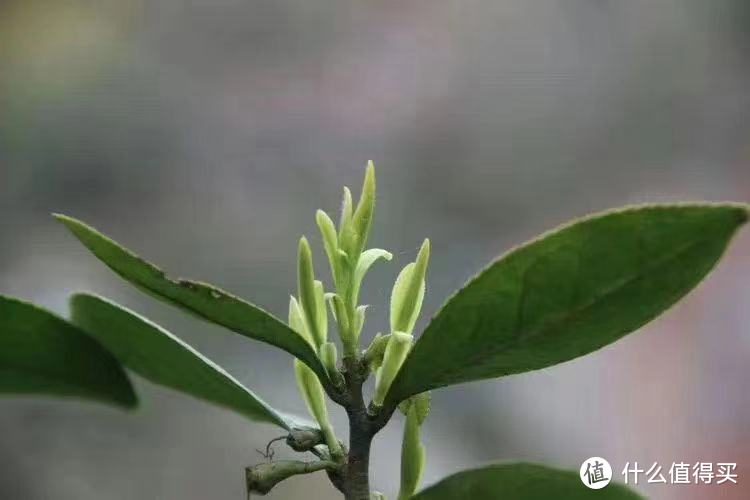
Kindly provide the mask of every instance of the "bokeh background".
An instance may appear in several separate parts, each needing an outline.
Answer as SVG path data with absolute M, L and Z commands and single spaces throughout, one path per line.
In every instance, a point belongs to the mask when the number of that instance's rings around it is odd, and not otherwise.
M 341 185 L 358 188 L 366 160 L 377 162 L 380 188 L 372 243 L 395 252 L 395 262 L 375 268 L 366 284 L 363 299 L 372 305 L 365 339 L 387 325 L 387 305 L 392 281 L 426 235 L 433 239 L 433 252 L 424 317 L 433 314 L 447 296 L 500 251 L 575 216 L 628 203 L 676 200 L 750 200 L 750 4 L 745 0 L 546 0 L 352 1 L 334 0 L 0 0 L 0 293 L 18 295 L 65 314 L 67 296 L 78 289 L 102 293 L 160 322 L 213 358 L 279 409 L 302 412 L 287 354 L 193 319 L 152 300 L 117 279 L 48 216 L 54 210 L 85 219 L 176 275 L 209 281 L 248 298 L 283 317 L 295 281 L 295 248 L 300 233 L 317 238 L 314 209 L 338 210 Z M 457 470 L 499 459 L 528 459 L 576 469 L 588 456 L 605 456 L 618 474 L 626 462 L 661 463 L 738 462 L 739 486 L 638 486 L 654 499 L 750 499 L 750 232 L 736 238 L 721 266 L 687 299 L 653 324 L 594 355 L 539 372 L 436 391 L 425 435 L 428 452 L 425 484 Z M 165 499 L 238 499 L 244 497 L 243 466 L 264 460 L 255 452 L 279 431 L 138 380 L 143 406 L 133 415 L 93 404 L 26 398 L 0 398 L 0 498 L 10 500 Z M 392 495 L 397 489 L 401 416 L 375 441 L 372 480 L 375 487 Z M 324 476 L 320 474 L 283 483 L 269 499 L 337 498 Z M 345 417 L 336 410 L 333 420 L 344 434 Z M 317 240 L 318 270 L 323 270 L 322 250 Z

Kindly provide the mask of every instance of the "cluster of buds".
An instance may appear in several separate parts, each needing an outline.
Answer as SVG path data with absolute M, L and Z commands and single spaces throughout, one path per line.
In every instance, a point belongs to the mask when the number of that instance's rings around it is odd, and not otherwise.
M 374 212 L 376 193 L 374 167 L 371 161 L 367 167 L 360 198 L 355 208 L 350 190 L 345 187 L 340 220 L 338 228 L 325 211 L 317 210 L 316 219 L 330 267 L 334 291 L 326 291 L 322 281 L 316 279 L 310 246 L 305 236 L 300 239 L 298 251 L 298 295 L 289 299 L 289 326 L 309 343 L 318 355 L 332 383 L 341 388 L 345 379 L 337 365 L 338 350 L 335 343 L 328 340 L 328 309 L 336 322 L 344 357 L 362 361 L 376 376 L 375 392 L 370 407 L 375 411 L 382 407 L 386 394 L 397 375 L 413 344 L 413 331 L 420 313 L 425 293 L 425 280 L 430 250 L 429 240 L 424 241 L 415 261 L 407 265 L 399 274 L 392 291 L 390 309 L 390 332 L 385 335 L 378 333 L 360 359 L 360 336 L 364 323 L 367 306 L 358 303 L 361 285 L 366 274 L 373 264 L 380 260 L 390 261 L 393 254 L 380 248 L 366 249 Z M 323 387 L 316 374 L 300 361 L 295 359 L 295 372 L 300 390 L 311 414 L 319 424 L 332 458 L 340 459 L 343 451 L 329 423 Z M 411 404 L 414 409 L 401 408 L 407 416 L 402 454 L 402 491 L 415 489 L 420 477 L 424 459 L 424 448 L 419 441 L 419 427 L 426 414 L 416 411 L 417 403 Z

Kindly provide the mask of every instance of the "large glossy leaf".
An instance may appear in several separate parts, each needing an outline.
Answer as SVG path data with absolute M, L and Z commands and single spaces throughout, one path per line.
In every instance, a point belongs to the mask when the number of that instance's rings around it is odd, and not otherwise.
M 17 299 L 0 296 L 0 393 L 24 395 L 31 394 L 65 396 L 85 398 L 129 408 L 136 407 L 137 400 L 129 380 L 117 360 L 99 344 L 77 328 L 48 311 Z
M 204 319 L 223 326 L 247 337 L 265 342 L 285 350 L 311 367 L 324 382 L 328 381 L 326 374 L 313 349 L 303 338 L 274 316 L 258 307 L 211 285 L 191 281 L 170 279 L 161 269 L 146 261 L 81 221 L 62 215 L 54 215 L 57 219 L 64 223 L 83 244 L 97 257 L 120 276 L 156 297 L 179 306 Z
M 437 387 L 540 369 L 584 355 L 613 342 L 658 316 L 698 284 L 717 262 L 733 234 L 748 218 L 747 208 L 739 205 L 669 205 L 634 207 L 581 219 L 510 251 L 483 271 L 452 297 L 431 321 L 415 345 L 392 386 L 387 401 L 394 405 L 409 396 Z
M 458 499 L 487 500 L 505 499 L 512 500 L 631 500 L 642 500 L 643 497 L 624 486 L 613 482 L 599 490 L 588 489 L 582 482 L 577 472 L 560 470 L 544 466 L 524 463 L 494 464 L 481 468 L 461 472 L 449 477 L 413 496 L 412 500 L 454 500 Z
M 71 299 L 72 322 L 97 340 L 107 349 L 126 367 L 150 381 L 182 392 L 236 411 L 253 420 L 271 423 L 289 430 L 297 426 L 296 422 L 277 412 L 220 367 L 166 330 L 133 312 L 102 298 L 86 294 L 76 294 Z

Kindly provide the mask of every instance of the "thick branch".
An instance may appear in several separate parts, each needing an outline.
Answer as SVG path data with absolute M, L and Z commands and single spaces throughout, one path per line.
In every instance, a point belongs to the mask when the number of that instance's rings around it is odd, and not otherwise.
M 370 493 L 369 482 L 369 462 L 371 442 L 375 434 L 374 429 L 368 417 L 362 391 L 362 387 L 368 372 L 359 359 L 347 356 L 344 360 L 344 374 L 350 402 L 345 407 L 349 419 L 350 429 L 350 443 L 347 464 L 342 475 L 341 488 L 347 500 L 369 500 Z

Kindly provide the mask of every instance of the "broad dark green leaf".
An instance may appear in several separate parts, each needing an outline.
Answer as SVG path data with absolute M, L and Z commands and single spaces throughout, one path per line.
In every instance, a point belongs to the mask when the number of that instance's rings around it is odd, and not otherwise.
M 489 266 L 454 295 L 435 316 L 416 343 L 390 390 L 388 402 L 393 405 L 412 395 L 437 387 L 540 369 L 584 355 L 611 343 L 655 318 L 697 285 L 716 264 L 734 232 L 748 219 L 747 207 L 728 204 L 701 205 L 661 205 L 627 208 L 581 219 L 514 249 Z
M 51 313 L 32 304 L 12 298 L 0 296 L 0 393 L 24 395 L 32 394 L 64 396 L 85 398 L 129 408 L 137 406 L 137 399 L 129 380 L 117 360 L 99 344 L 77 328 Z
M 632 500 L 642 500 L 643 497 L 624 486 L 613 482 L 599 490 L 588 489 L 582 482 L 577 472 L 560 470 L 544 466 L 524 463 L 509 463 L 492 465 L 477 469 L 460 472 L 445 479 L 413 496 L 412 500 L 453 500 L 457 499 L 488 500 L 504 499 L 513 500 Z
M 120 276 L 156 297 L 181 307 L 206 320 L 223 326 L 237 333 L 273 345 L 290 353 L 311 367 L 323 381 L 328 381 L 326 373 L 312 348 L 303 338 L 274 316 L 260 308 L 211 285 L 191 281 L 170 279 L 161 269 L 146 261 L 81 221 L 62 215 L 54 215 L 57 219 L 64 223 L 83 244 L 97 257 Z
M 277 412 L 220 367 L 166 330 L 131 311 L 102 298 L 86 294 L 76 294 L 71 299 L 72 322 L 98 341 L 107 349 L 126 367 L 150 381 L 191 395 L 209 402 L 237 411 L 253 420 L 271 423 L 289 430 L 298 426 L 296 422 Z

